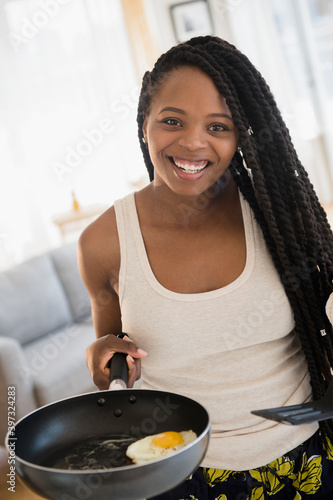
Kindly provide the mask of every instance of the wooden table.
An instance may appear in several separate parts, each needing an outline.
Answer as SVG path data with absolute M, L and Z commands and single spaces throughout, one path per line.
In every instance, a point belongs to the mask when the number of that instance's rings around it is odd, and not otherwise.
M 82 231 L 88 224 L 94 220 L 109 207 L 105 205 L 89 205 L 91 206 L 81 207 L 77 210 L 73 210 L 59 214 L 53 217 L 53 221 L 58 227 L 60 231 L 61 236 L 63 243 L 69 239 L 74 239 L 75 235 Z

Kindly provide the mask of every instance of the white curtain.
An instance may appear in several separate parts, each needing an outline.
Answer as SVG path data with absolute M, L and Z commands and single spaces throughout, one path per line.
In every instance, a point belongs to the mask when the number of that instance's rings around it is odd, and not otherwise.
M 52 222 L 53 216 L 71 209 L 71 193 L 73 189 L 81 206 L 97 203 L 111 205 L 115 199 L 131 191 L 136 183 L 145 182 L 146 174 L 138 144 L 136 125 L 136 114 L 139 85 L 135 73 L 128 43 L 120 0 L 0 0 L 0 60 L 1 64 L 0 99 L 1 182 L 0 187 L 0 268 L 4 268 L 60 243 L 58 228 Z

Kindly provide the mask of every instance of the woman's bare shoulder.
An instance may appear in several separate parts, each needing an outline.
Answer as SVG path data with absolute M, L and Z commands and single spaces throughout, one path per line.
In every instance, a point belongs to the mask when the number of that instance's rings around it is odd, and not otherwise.
M 96 276 L 107 278 L 113 281 L 119 273 L 120 263 L 120 250 L 115 211 L 114 206 L 111 206 L 93 222 L 87 226 L 80 236 L 78 243 L 78 254 L 80 267 L 86 269 L 88 273 L 96 273 Z

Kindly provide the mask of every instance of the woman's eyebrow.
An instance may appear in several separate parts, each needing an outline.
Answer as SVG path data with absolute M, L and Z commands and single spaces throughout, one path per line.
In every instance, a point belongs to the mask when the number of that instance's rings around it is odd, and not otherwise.
M 227 118 L 231 120 L 232 121 L 233 121 L 232 117 L 230 115 L 222 113 L 213 113 L 206 116 L 209 117 L 216 117 Z
M 163 112 L 167 111 L 170 112 L 174 112 L 184 115 L 187 113 L 185 111 L 179 108 L 173 107 L 165 107 L 158 113 L 160 114 Z M 211 118 L 212 117 L 228 118 L 229 120 L 233 121 L 232 117 L 230 115 L 222 113 L 212 113 L 207 115 L 207 117 Z
M 165 111 L 169 111 L 179 113 L 184 115 L 186 114 L 185 111 L 179 108 L 173 107 L 166 107 L 162 109 L 159 113 L 160 114 Z

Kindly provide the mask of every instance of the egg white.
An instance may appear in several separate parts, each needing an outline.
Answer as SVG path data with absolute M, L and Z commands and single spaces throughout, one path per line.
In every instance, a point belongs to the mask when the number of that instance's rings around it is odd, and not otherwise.
M 148 436 L 137 441 L 131 444 L 127 449 L 126 454 L 134 463 L 138 464 L 142 464 L 146 462 L 163 458 L 170 455 L 183 448 L 195 440 L 198 436 L 191 430 L 187 431 L 183 431 L 179 432 L 183 438 L 183 443 L 172 447 L 166 448 L 161 447 L 154 445 L 152 441 L 159 435 L 157 434 Z

